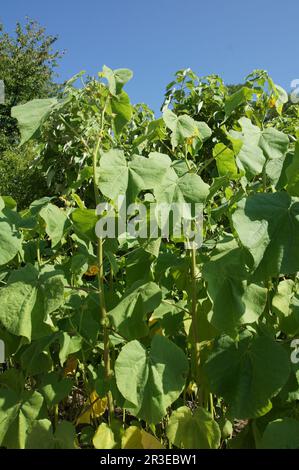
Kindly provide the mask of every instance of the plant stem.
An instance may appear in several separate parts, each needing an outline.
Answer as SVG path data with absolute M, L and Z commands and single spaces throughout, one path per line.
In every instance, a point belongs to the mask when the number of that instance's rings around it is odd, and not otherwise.
M 191 167 L 188 160 L 188 153 L 187 144 L 185 144 L 185 161 L 189 172 L 191 169 Z
M 266 170 L 264 167 L 262 174 L 263 187 L 263 191 L 266 192 L 267 186 L 267 177 Z
M 104 356 L 105 377 L 108 382 L 111 376 L 111 372 L 109 344 L 109 334 L 108 330 L 109 326 L 109 321 L 107 315 L 105 300 L 103 279 L 104 275 L 103 268 L 103 241 L 101 237 L 98 241 L 98 263 L 99 267 L 98 280 L 99 291 L 100 309 L 100 319 L 103 330 Z M 110 416 L 114 410 L 113 401 L 111 391 L 108 394 L 108 403 Z
M 105 377 L 108 382 L 111 376 L 109 344 L 109 335 L 108 331 L 109 325 L 106 308 L 104 290 L 103 248 L 103 239 L 98 237 L 97 245 L 98 275 L 99 303 L 100 301 L 100 322 L 103 328 L 104 357 Z M 97 183 L 97 163 L 98 155 L 102 139 L 104 127 L 106 106 L 107 106 L 108 99 L 107 99 L 102 112 L 101 119 L 101 125 L 99 135 L 93 154 L 93 179 L 94 191 L 96 206 L 100 203 L 100 195 Z M 112 392 L 108 391 L 108 398 L 109 420 L 114 411 Z
M 178 309 L 188 314 L 189 315 L 190 315 L 190 311 L 182 307 L 177 305 L 172 302 L 171 302 L 166 299 L 162 299 L 162 303 L 165 303 L 169 305 L 173 306 Z
M 212 393 L 209 394 L 210 408 L 210 412 L 212 416 L 213 420 L 214 418 L 214 408 L 213 397 Z
M 40 240 L 38 237 L 37 242 L 37 257 L 38 265 L 41 266 L 41 261 L 40 246 Z
M 211 163 L 215 160 L 215 157 L 214 156 L 212 157 L 206 161 L 205 162 L 203 166 L 198 169 L 197 174 L 200 175 L 210 164 Z
M 200 405 L 202 401 L 202 391 L 200 385 L 200 369 L 199 371 L 200 363 L 200 345 L 197 314 L 197 296 L 196 273 L 196 249 L 192 247 L 191 252 L 191 311 L 192 321 L 193 343 L 194 357 L 195 373 L 195 377 L 198 391 L 197 392 Z
M 54 406 L 54 432 L 57 428 L 59 416 L 59 406 L 60 405 L 56 404 Z
M 60 118 L 65 125 L 72 131 L 75 136 L 79 138 L 79 139 L 83 144 L 88 151 L 90 151 L 90 148 L 86 140 L 80 136 L 74 128 L 65 120 L 63 116 L 60 116 Z

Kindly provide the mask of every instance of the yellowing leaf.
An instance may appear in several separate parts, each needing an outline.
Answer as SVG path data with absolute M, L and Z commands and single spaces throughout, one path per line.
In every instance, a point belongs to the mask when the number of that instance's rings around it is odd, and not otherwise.
M 77 425 L 80 424 L 90 424 L 92 421 L 92 419 L 98 418 L 102 416 L 105 412 L 107 407 L 107 401 L 108 403 L 107 397 L 101 398 L 100 398 L 96 392 L 97 391 L 93 391 L 90 395 L 89 400 L 85 403 L 84 408 L 87 408 L 86 411 L 81 414 L 77 420 Z
M 164 330 L 160 327 L 161 328 L 154 329 L 153 334 L 156 335 L 164 336 L 163 331 Z
M 91 412 L 88 408 L 88 410 L 79 416 L 77 420 L 76 425 L 83 424 L 90 424 L 91 420 Z
M 141 429 L 136 426 L 131 426 L 127 428 L 122 437 L 121 444 L 122 449 L 162 449 L 163 447 L 157 438 L 156 438 L 149 433 Z
M 63 375 L 65 376 L 74 375 L 76 371 L 78 363 L 78 359 L 74 356 L 69 356 L 69 357 L 66 362 L 64 369 Z
M 274 108 L 276 104 L 276 99 L 272 96 L 269 100 L 269 106 L 270 108 Z
M 129 426 L 131 427 L 127 428 L 122 437 L 121 441 L 121 445 L 122 449 L 142 449 L 142 441 L 140 429 L 136 426 Z
M 164 336 L 163 330 L 162 327 L 159 326 L 158 319 L 154 318 L 151 317 L 148 322 L 149 327 L 151 327 L 151 336 L 158 334 L 158 335 L 163 336 Z
M 60 196 L 59 199 L 60 200 L 66 205 L 64 206 L 70 207 L 71 205 L 70 200 L 69 202 L 66 198 L 66 196 Z
M 93 265 L 89 267 L 85 274 L 85 276 L 90 277 L 92 277 L 98 274 L 99 270 L 99 267 L 97 265 Z
M 143 448 L 144 449 L 162 449 L 163 447 L 159 440 L 149 433 L 143 430 L 141 430 L 141 440 Z
M 187 392 L 190 396 L 192 393 L 196 393 L 197 391 L 197 386 L 195 382 L 190 382 L 187 388 Z
M 111 429 L 106 423 L 101 423 L 96 432 L 93 438 L 93 444 L 96 449 L 112 449 L 116 444 L 113 431 Z

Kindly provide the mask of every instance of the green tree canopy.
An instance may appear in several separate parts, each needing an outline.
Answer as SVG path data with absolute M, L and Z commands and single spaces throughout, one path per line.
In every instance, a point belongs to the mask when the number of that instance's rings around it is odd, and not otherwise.
M 50 97 L 57 94 L 59 86 L 55 81 L 55 69 L 63 53 L 55 50 L 56 36 L 48 35 L 43 27 L 33 20 L 27 19 L 24 25 L 17 23 L 13 34 L 6 32 L 4 26 L 0 22 L 0 80 L 3 80 L 5 89 L 5 103 L 0 105 L 0 192 L 15 197 L 21 206 L 27 203 L 28 195 L 32 193 L 33 185 L 30 181 L 34 181 L 34 187 L 38 188 L 41 175 L 30 167 L 35 156 L 31 145 L 22 148 L 22 153 L 18 150 L 19 138 L 19 133 L 16 120 L 11 117 L 11 108 L 16 105 L 24 103 L 35 98 Z M 34 188 L 34 195 L 38 195 Z
M 37 22 L 27 19 L 26 24 L 17 23 L 14 34 L 5 33 L 4 25 L 0 24 L 0 79 L 4 81 L 5 89 L 5 104 L 0 106 L 0 121 L 2 138 L 0 144 L 2 148 L 6 145 L 5 140 L 15 144 L 16 134 L 16 129 L 15 120 L 11 120 L 10 113 L 11 107 L 30 100 L 47 96 L 52 96 L 57 93 L 58 85 L 54 83 L 55 69 L 58 59 L 63 55 L 58 51 L 54 50 L 54 45 L 57 39 L 56 36 L 47 35 L 44 28 L 40 26 Z

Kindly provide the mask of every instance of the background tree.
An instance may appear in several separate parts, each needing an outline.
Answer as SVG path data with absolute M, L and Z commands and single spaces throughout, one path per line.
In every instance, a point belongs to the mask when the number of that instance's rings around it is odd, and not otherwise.
M 41 98 L 50 97 L 57 94 L 59 86 L 54 80 L 56 75 L 55 70 L 63 53 L 53 48 L 58 37 L 46 34 L 45 29 L 33 20 L 27 19 L 25 25 L 18 22 L 13 35 L 5 32 L 4 26 L 0 23 L 0 80 L 4 80 L 5 90 L 5 104 L 0 105 L 0 194 L 12 195 L 22 207 L 29 202 L 28 197 L 33 198 L 37 196 L 39 187 L 43 186 L 43 177 L 33 164 L 36 153 L 35 148 L 31 145 L 18 149 L 19 135 L 16 121 L 11 116 L 11 108 L 18 104 L 24 103 L 35 98 Z

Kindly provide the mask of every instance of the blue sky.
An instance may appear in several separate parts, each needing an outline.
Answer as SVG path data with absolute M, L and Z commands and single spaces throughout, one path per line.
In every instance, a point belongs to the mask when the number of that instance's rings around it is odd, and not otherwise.
M 113 68 L 128 67 L 134 71 L 134 78 L 127 88 L 133 102 L 144 101 L 158 112 L 165 87 L 172 79 L 174 72 L 181 68 L 190 67 L 200 76 L 215 73 L 220 74 L 227 83 L 238 83 L 255 68 L 262 68 L 271 73 L 275 81 L 289 90 L 291 81 L 299 77 L 298 47 L 299 43 L 298 25 L 299 13 L 299 0 L 252 0 L 248 2 L 237 0 L 113 0 L 86 0 L 82 1 L 70 0 L 2 0 L 0 19 L 8 31 L 12 30 L 16 21 L 23 21 L 26 16 L 36 19 L 47 29 L 48 33 L 59 36 L 58 47 L 66 50 L 66 55 L 61 62 L 59 70 L 61 80 L 65 80 L 81 70 L 85 70 L 90 74 L 95 74 L 105 64 Z

